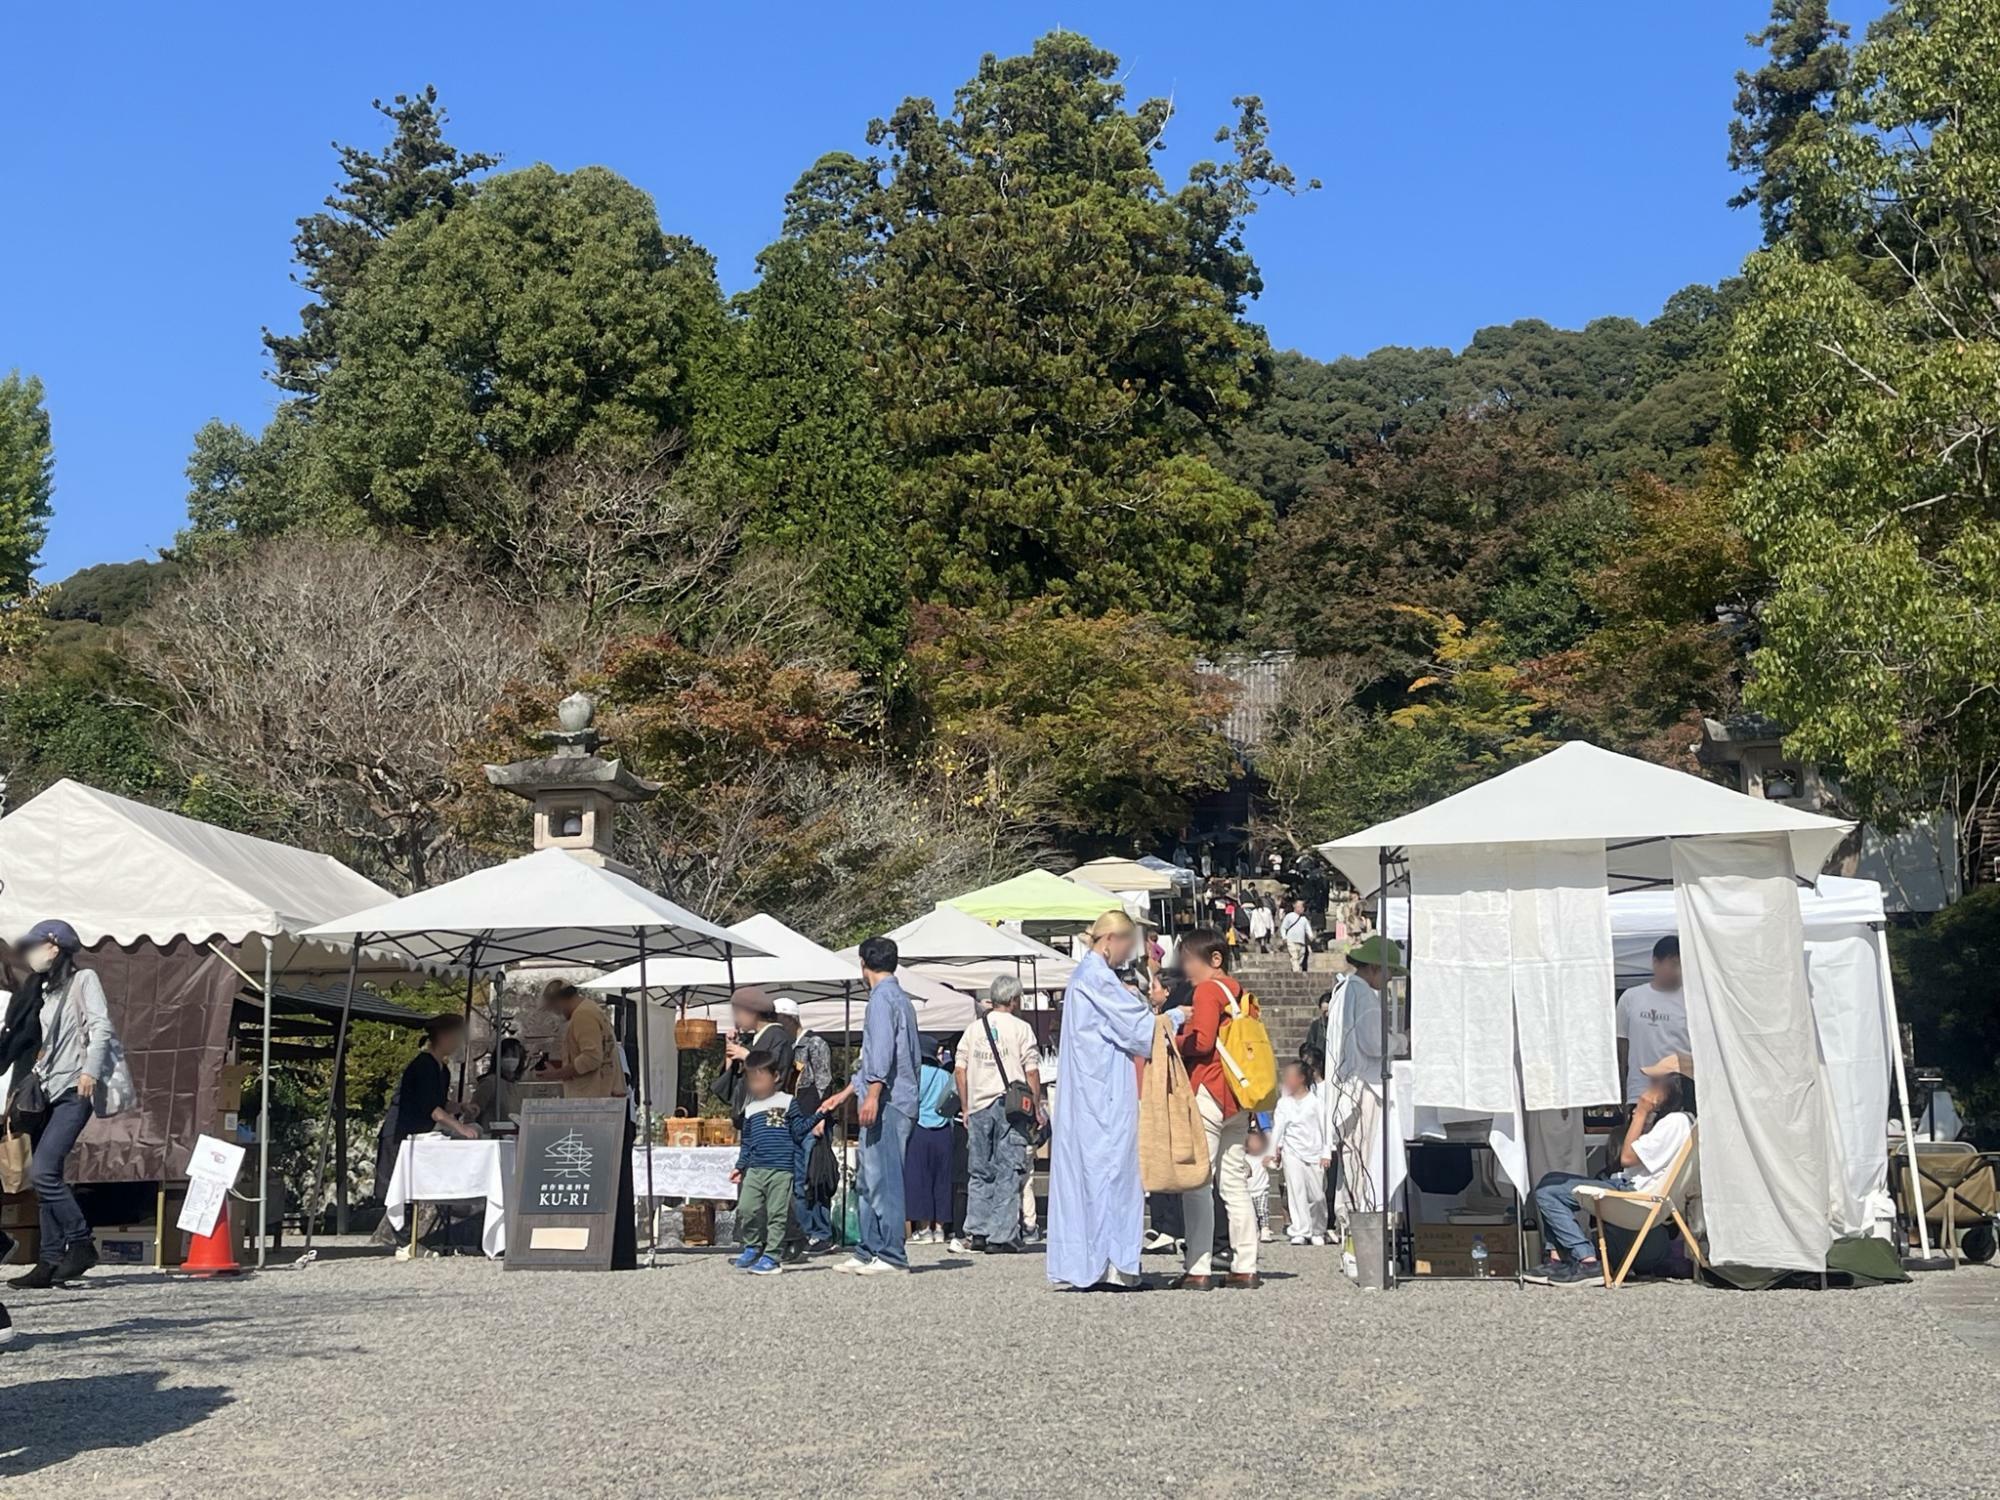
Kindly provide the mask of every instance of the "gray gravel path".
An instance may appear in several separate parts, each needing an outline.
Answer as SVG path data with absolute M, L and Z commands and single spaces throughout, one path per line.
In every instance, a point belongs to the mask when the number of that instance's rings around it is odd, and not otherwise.
M 1266 1259 L 1273 1279 L 1261 1293 L 1082 1295 L 1047 1289 L 1039 1256 L 976 1261 L 920 1250 L 916 1275 L 858 1281 L 818 1268 L 759 1280 L 728 1271 L 716 1254 L 680 1254 L 655 1271 L 623 1276 L 510 1275 L 481 1261 L 331 1260 L 226 1284 L 189 1285 L 141 1273 L 94 1273 L 77 1290 L 9 1295 L 22 1338 L 0 1358 L 0 1494 L 92 1496 L 594 1496 L 1162 1495 L 1838 1497 L 2000 1495 L 2000 1404 L 1992 1366 L 1946 1330 L 1915 1287 L 1840 1294 L 1729 1294 L 1676 1286 L 1568 1290 L 1435 1284 L 1364 1296 L 1340 1279 L 1330 1252 L 1276 1245 Z M 2000 1320 L 2000 1273 L 1967 1271 L 1983 1279 L 1989 1315 Z

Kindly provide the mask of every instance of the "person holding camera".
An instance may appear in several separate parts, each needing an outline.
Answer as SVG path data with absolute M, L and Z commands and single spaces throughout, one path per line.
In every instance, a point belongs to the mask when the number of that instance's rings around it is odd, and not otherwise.
M 733 992 L 730 1001 L 734 1030 L 725 1043 L 725 1065 L 709 1083 L 710 1096 L 727 1105 L 732 1120 L 740 1130 L 748 1095 L 744 1072 L 745 1059 L 755 1050 L 769 1054 L 781 1080 L 791 1081 L 794 1073 L 794 1040 L 789 1030 L 778 1020 L 774 1001 L 756 986 L 743 986 Z
M 969 1189 L 965 1217 L 965 1242 L 954 1247 L 1007 1255 L 1021 1250 L 1023 1187 L 1032 1175 L 1034 1141 L 1045 1122 L 1040 1075 L 1040 1052 L 1033 1029 L 1016 1014 L 1024 992 L 1018 977 L 1004 975 L 991 982 L 984 1014 L 963 1032 L 956 1049 L 956 1086 L 964 1105 L 968 1136 Z

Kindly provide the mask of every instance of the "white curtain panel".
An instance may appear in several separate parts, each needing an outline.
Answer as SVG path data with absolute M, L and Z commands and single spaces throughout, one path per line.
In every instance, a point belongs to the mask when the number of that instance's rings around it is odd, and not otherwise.
M 1605 855 L 1601 841 L 1535 845 L 1434 847 L 1411 852 L 1414 1105 L 1502 1116 L 1520 1109 L 1562 1109 L 1617 1100 L 1614 981 Z
M 1617 1064 L 1614 965 L 1604 843 L 1592 842 L 1511 845 L 1508 856 L 1513 995 L 1520 1060 L 1521 1102 L 1528 1111 L 1571 1108 L 1619 1101 L 1621 1097 Z
M 1515 1104 L 1515 1036 L 1507 855 L 1497 846 L 1438 846 L 1412 851 L 1411 1051 L 1414 1068 L 1413 1105 L 1471 1111 L 1483 1114 L 1511 1113 Z
M 1713 1262 L 1787 1270 L 1822 1271 L 1833 1235 L 1828 1212 L 1833 1153 L 1806 972 L 1804 930 L 1795 890 L 1793 853 L 1783 834 L 1675 838 L 1671 851 L 1699 1107 L 1701 1189 Z
M 1872 1202 L 1886 1190 L 1888 1143 L 1886 1126 L 1893 1061 L 1887 1047 L 1886 998 L 1882 995 L 1876 946 L 1882 935 L 1864 928 L 1845 935 L 1807 941 L 1808 982 L 1820 1054 L 1824 1063 L 1842 1169 L 1836 1226 L 1844 1233 L 1864 1233 L 1873 1219 Z

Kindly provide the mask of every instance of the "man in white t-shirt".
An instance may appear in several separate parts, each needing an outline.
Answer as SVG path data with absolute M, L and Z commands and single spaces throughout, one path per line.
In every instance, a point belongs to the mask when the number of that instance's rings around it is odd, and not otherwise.
M 1564 1172 L 1547 1173 L 1535 1186 L 1533 1197 L 1549 1259 L 1523 1280 L 1557 1286 L 1586 1285 L 1601 1281 L 1602 1272 L 1595 1248 L 1581 1224 L 1574 1189 L 1580 1183 L 1600 1182 L 1619 1191 L 1652 1192 L 1662 1188 L 1694 1131 L 1696 1104 L 1692 1059 L 1685 1053 L 1674 1053 L 1641 1067 L 1647 1085 L 1636 1102 L 1614 1172 L 1595 1179 Z
M 1643 1066 L 1671 1054 L 1688 1054 L 1691 1050 L 1678 937 L 1670 935 L 1660 938 L 1653 948 L 1653 979 L 1649 984 L 1633 987 L 1620 994 L 1616 1007 L 1616 1031 L 1620 1072 L 1625 1081 L 1625 1099 L 1628 1104 L 1637 1100 L 1647 1086 Z
M 991 984 L 986 1009 L 962 1034 L 955 1049 L 956 1081 L 966 1122 L 969 1177 L 964 1240 L 954 1247 L 1003 1254 L 1018 1251 L 1023 1230 L 1023 1185 L 1032 1175 L 1034 1133 L 1042 1116 L 1039 1046 L 1032 1027 L 1015 1013 L 1024 993 L 1018 978 L 1002 975 Z M 1029 1113 L 1009 1113 L 1007 1095 L 1011 1085 L 1026 1084 Z

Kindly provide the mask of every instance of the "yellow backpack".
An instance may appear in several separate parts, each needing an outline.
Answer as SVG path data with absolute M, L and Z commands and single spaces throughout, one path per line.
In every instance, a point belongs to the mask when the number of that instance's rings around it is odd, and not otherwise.
M 1261 1021 L 1258 1001 L 1245 989 L 1233 997 L 1218 1030 L 1216 1053 L 1239 1107 L 1254 1112 L 1272 1109 L 1278 1097 L 1278 1070 L 1275 1049 L 1267 1029 Z

